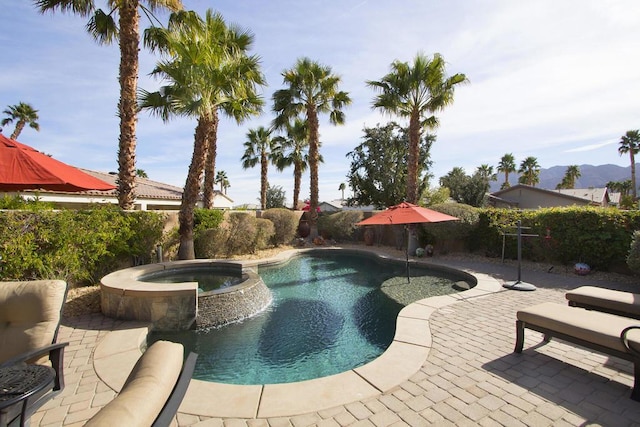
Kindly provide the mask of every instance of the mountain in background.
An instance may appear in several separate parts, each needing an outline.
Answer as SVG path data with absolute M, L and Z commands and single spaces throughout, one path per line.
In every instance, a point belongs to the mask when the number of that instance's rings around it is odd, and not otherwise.
M 611 164 L 596 166 L 583 164 L 579 166 L 581 174 L 581 177 L 577 179 L 575 188 L 587 188 L 591 187 L 600 188 L 605 187 L 608 182 L 613 181 L 623 181 L 631 178 L 631 170 L 630 166 L 624 167 Z M 540 182 L 536 186 L 537 188 L 548 189 L 555 189 L 557 184 L 561 182 L 568 166 L 554 166 L 550 168 L 540 170 Z M 498 173 L 498 181 L 491 182 L 490 192 L 498 191 L 504 180 L 504 174 Z M 518 174 L 510 174 L 509 181 L 512 186 L 518 184 Z M 640 169 L 638 164 L 636 164 L 636 169 L 640 174 Z

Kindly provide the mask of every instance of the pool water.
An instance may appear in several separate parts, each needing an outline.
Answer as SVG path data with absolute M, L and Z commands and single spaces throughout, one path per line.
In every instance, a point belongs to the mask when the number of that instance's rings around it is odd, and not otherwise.
M 149 341 L 165 339 L 184 343 L 186 352 L 193 351 L 199 354 L 194 379 L 235 384 L 269 384 L 301 381 L 340 373 L 363 365 L 380 356 L 393 340 L 397 315 L 404 305 L 384 290 L 386 282 L 405 275 L 404 264 L 380 263 L 368 256 L 338 254 L 326 255 L 299 256 L 282 265 L 258 269 L 259 273 L 275 298 L 269 309 L 249 319 L 215 329 L 200 331 L 153 333 Z M 414 286 L 413 299 L 402 292 L 403 299 L 416 300 L 430 295 L 452 293 L 454 280 L 430 271 L 411 268 L 412 278 L 428 275 L 434 278 L 429 286 Z M 387 286 L 397 291 L 401 285 Z
M 211 267 L 195 267 L 193 268 L 183 268 L 163 271 L 146 275 L 139 279 L 141 281 L 155 283 L 171 283 L 194 282 L 198 282 L 198 292 L 207 292 L 227 288 L 243 282 L 241 274 L 234 274 L 227 273 L 222 270 L 219 272 L 215 271 L 212 273 Z

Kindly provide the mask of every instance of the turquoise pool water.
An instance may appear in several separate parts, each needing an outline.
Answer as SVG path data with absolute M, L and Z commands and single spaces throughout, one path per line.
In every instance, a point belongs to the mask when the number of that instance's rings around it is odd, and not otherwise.
M 171 283 L 194 282 L 198 282 L 198 292 L 207 292 L 227 288 L 243 282 L 241 273 L 233 274 L 222 269 L 219 271 L 212 271 L 212 269 L 207 267 L 192 267 L 188 268 L 174 269 L 152 273 L 144 276 L 139 279 L 141 281 L 155 283 Z
M 404 305 L 394 296 L 400 289 L 403 301 L 456 292 L 453 287 L 455 279 L 436 272 L 415 268 L 411 268 L 412 284 L 405 287 L 395 279 L 405 276 L 404 264 L 381 263 L 367 256 L 340 253 L 328 255 L 308 255 L 295 257 L 283 265 L 261 268 L 258 272 L 273 293 L 274 301 L 268 310 L 241 322 L 210 330 L 151 334 L 150 341 L 165 339 L 184 343 L 186 351 L 194 351 L 199 354 L 194 379 L 235 384 L 262 384 L 294 382 L 326 376 L 356 368 L 378 357 L 393 341 L 396 317 Z

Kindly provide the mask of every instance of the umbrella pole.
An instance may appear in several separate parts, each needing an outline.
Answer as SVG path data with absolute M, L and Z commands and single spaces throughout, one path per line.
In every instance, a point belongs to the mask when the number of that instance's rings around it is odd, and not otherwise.
M 407 237 L 407 242 L 405 247 L 406 261 L 406 265 L 407 283 L 410 283 L 410 277 L 409 256 L 409 250 L 408 245 L 409 247 L 409 240 L 408 227 L 406 224 L 404 228 L 405 234 L 406 239 Z

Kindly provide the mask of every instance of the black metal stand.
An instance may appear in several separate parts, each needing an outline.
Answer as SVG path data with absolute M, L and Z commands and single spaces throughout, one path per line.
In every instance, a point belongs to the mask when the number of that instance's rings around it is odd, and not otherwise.
M 533 284 L 528 283 L 521 281 L 521 269 L 522 247 L 522 231 L 521 222 L 519 219 L 517 222 L 517 254 L 518 258 L 517 279 L 515 282 L 508 282 L 502 285 L 504 286 L 502 287 L 513 290 L 526 291 L 533 291 L 537 289 Z M 536 235 L 527 235 L 530 236 L 538 236 Z

